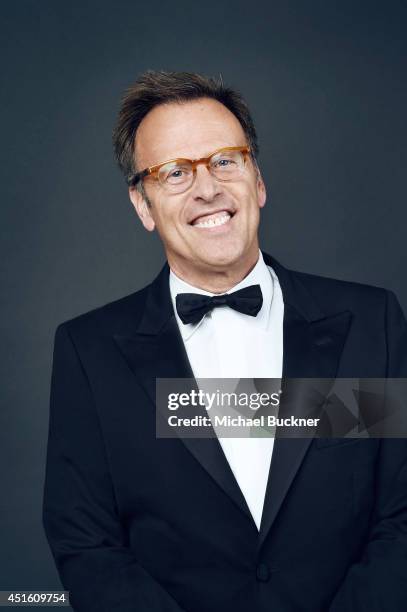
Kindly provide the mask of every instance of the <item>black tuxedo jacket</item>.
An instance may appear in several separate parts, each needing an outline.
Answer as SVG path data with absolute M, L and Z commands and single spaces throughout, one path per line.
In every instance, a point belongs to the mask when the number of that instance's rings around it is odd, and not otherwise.
M 274 448 L 260 533 L 254 522 L 217 439 L 156 439 L 155 377 L 193 377 L 170 301 L 167 264 L 152 284 L 138 292 L 61 324 L 56 331 L 51 392 L 51 404 L 43 522 L 63 585 L 70 592 L 73 608 L 80 612 L 399 612 L 407 610 L 407 445 L 405 439 L 276 439 Z M 265 254 L 264 258 L 279 277 L 285 302 L 283 376 L 332 377 L 407 377 L 407 326 L 395 296 L 385 290 L 289 271 Z

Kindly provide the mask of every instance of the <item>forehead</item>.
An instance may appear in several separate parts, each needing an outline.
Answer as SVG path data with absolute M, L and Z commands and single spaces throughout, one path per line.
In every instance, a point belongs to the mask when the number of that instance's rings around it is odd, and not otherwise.
M 158 106 L 148 113 L 141 123 L 136 134 L 135 149 L 138 167 L 141 168 L 170 159 L 178 157 L 195 158 L 203 157 L 224 146 L 238 146 L 246 144 L 247 140 L 238 119 L 222 104 L 215 100 L 205 98 L 183 103 L 171 103 Z

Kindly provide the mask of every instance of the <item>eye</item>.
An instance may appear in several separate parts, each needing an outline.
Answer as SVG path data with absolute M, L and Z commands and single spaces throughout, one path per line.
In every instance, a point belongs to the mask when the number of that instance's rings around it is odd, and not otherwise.
M 175 179 L 180 178 L 183 176 L 184 170 L 180 169 L 176 169 L 169 173 L 168 172 L 167 178 L 173 178 Z
M 176 183 L 180 183 L 188 179 L 189 172 L 187 167 L 174 167 L 167 172 L 165 177 L 165 181 L 169 183 L 175 184 Z
M 174 184 L 181 183 L 186 180 L 187 180 L 192 170 L 186 165 L 175 165 L 171 164 L 162 167 L 159 174 L 161 182 Z
M 213 168 L 222 169 L 230 169 L 236 166 L 236 161 L 233 157 L 229 156 L 223 156 L 223 157 L 213 160 L 212 166 Z

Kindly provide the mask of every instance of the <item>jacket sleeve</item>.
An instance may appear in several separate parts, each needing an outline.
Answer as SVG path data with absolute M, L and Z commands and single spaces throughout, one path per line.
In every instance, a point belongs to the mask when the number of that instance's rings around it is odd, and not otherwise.
M 68 331 L 65 322 L 56 329 L 51 387 L 49 431 L 43 507 L 43 524 L 63 586 L 70 592 L 71 605 L 76 612 L 183 612 L 179 605 L 139 563 L 125 541 L 125 534 L 118 516 L 108 460 L 88 380 Z
M 376 495 L 372 526 L 369 537 L 361 556 L 349 569 L 343 582 L 329 608 L 329 612 L 404 612 L 407 608 L 407 439 L 382 439 L 376 474 Z M 386 308 L 387 378 L 407 378 L 407 324 L 397 300 L 391 292 L 387 292 Z

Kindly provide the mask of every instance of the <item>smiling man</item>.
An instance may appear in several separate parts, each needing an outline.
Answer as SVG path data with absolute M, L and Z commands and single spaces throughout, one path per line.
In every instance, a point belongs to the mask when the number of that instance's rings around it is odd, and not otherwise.
M 127 182 L 132 203 L 145 229 L 158 232 L 168 260 L 155 280 L 144 289 L 59 325 L 55 340 L 43 523 L 63 585 L 69 590 L 74 610 L 86 612 L 380 612 L 402 612 L 407 607 L 407 447 L 404 439 L 238 437 L 162 438 L 156 437 L 156 379 L 213 378 L 398 378 L 407 377 L 407 326 L 395 296 L 386 290 L 290 271 L 259 249 L 258 228 L 267 193 L 257 161 L 257 136 L 247 105 L 237 92 L 199 74 L 147 72 L 125 94 L 114 135 L 115 153 Z
M 162 240 L 171 270 L 181 278 L 198 287 L 215 292 L 226 291 L 245 277 L 255 265 L 259 256 L 257 233 L 260 209 L 266 202 L 265 188 L 244 130 L 236 116 L 219 101 L 206 97 L 184 103 L 161 104 L 149 112 L 138 127 L 135 151 L 138 168 L 154 167 L 158 160 L 179 160 L 157 165 L 144 179 L 144 192 L 148 194 L 148 205 L 142 192 L 131 188 L 130 197 L 146 229 L 150 231 L 157 230 Z M 192 168 L 184 159 L 205 159 Z

